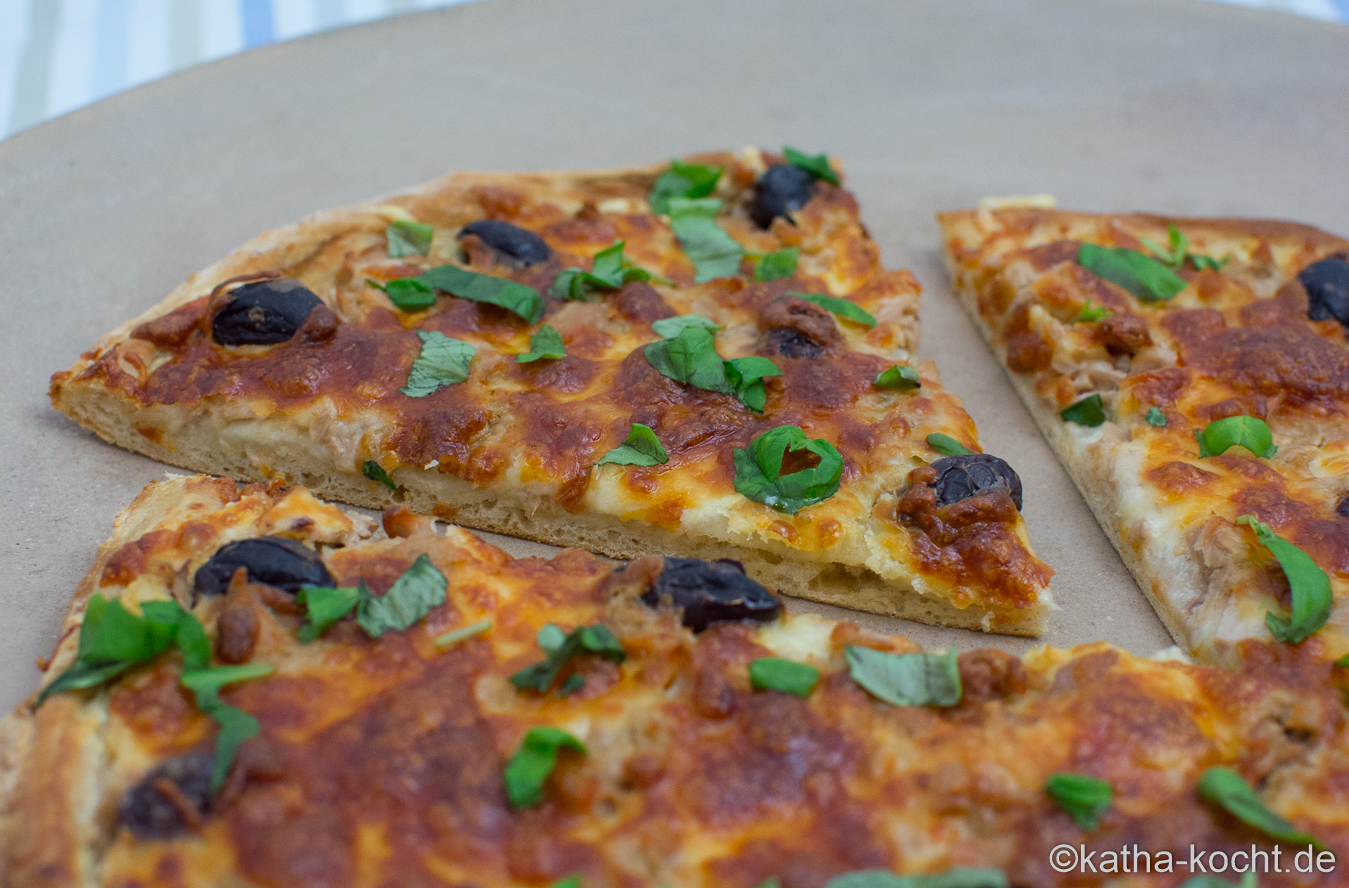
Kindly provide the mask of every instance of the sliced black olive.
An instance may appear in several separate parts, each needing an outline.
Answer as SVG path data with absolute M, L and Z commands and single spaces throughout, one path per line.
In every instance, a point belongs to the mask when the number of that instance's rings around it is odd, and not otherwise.
M 683 625 L 699 633 L 713 623 L 744 620 L 770 621 L 778 617 L 783 607 L 779 599 L 746 575 L 743 566 L 735 560 L 721 559 L 709 562 L 700 559 L 665 557 L 663 569 L 642 597 L 645 603 L 655 607 L 667 595 L 673 604 L 683 610 Z
M 487 245 L 527 266 L 546 261 L 552 256 L 552 251 L 539 236 L 527 230 L 502 221 L 490 219 L 483 219 L 470 223 L 462 228 L 457 236 L 461 237 L 467 234 L 476 235 Z
M 1345 518 L 1349 518 L 1349 495 L 1346 495 L 1340 502 L 1335 510 L 1337 515 Z
M 1299 274 L 1299 280 L 1309 296 L 1309 317 L 1314 320 L 1334 319 L 1349 329 L 1349 261 L 1336 257 L 1329 257 L 1308 265 Z
M 318 297 L 297 280 L 277 279 L 248 283 L 230 292 L 228 302 L 218 311 L 212 321 L 212 338 L 216 343 L 227 346 L 273 344 L 289 341 L 304 323 L 311 311 L 322 303 Z
M 1022 486 L 1019 477 L 1009 464 L 1000 458 L 989 454 L 947 456 L 935 462 L 930 466 L 939 473 L 933 485 L 939 504 L 951 504 L 993 489 L 1001 488 L 1007 491 L 1018 511 L 1022 508 Z
M 751 217 L 759 227 L 767 229 L 775 217 L 782 216 L 799 209 L 808 202 L 814 189 L 815 177 L 808 171 L 789 164 L 774 164 L 754 184 L 754 194 L 749 210 Z
M 141 781 L 123 794 L 117 805 L 117 818 L 138 839 L 165 840 L 174 838 L 192 830 L 208 812 L 210 805 L 210 787 L 214 764 L 213 755 L 203 752 L 192 752 L 169 759 L 153 768 Z
M 813 359 L 819 357 L 824 351 L 824 346 L 818 343 L 801 331 L 791 327 L 782 326 L 770 329 L 765 335 L 768 344 L 785 358 L 804 358 Z
M 224 594 L 235 572 L 240 567 L 246 568 L 249 581 L 275 587 L 294 594 L 304 585 L 333 586 L 333 579 L 315 551 L 292 539 L 279 537 L 263 537 L 232 542 L 220 548 L 195 574 L 195 590 L 200 595 Z

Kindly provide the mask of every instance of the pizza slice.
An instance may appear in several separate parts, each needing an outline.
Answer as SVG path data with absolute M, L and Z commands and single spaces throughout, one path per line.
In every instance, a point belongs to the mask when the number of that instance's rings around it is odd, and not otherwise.
M 1349 653 L 1349 275 L 1349 241 L 1306 226 L 1275 222 L 1075 213 L 1018 206 L 940 215 L 955 292 L 1003 361 L 1017 389 L 1172 635 L 1190 651 L 1214 663 L 1231 659 L 1234 642 L 1251 638 L 1310 645 L 1332 659 Z
M 55 407 L 110 441 L 175 465 L 246 479 L 302 482 L 324 496 L 377 509 L 396 502 L 461 524 L 627 559 L 650 553 L 737 559 L 760 581 L 788 594 L 933 623 L 1020 634 L 1040 633 L 1050 608 L 1049 569 L 1035 558 L 1020 516 L 1021 483 L 1006 461 L 979 452 L 975 428 L 930 362 L 914 361 L 919 285 L 909 272 L 885 270 L 860 221 L 858 205 L 826 158 L 786 154 L 713 154 L 640 170 L 549 175 L 457 174 L 383 201 L 325 213 L 261 237 L 191 279 L 159 305 L 107 335 L 51 384 Z
M 1195 849 L 1219 872 L 1261 865 L 1261 886 L 1333 886 L 1349 848 L 1349 727 L 1343 716 L 1344 672 L 1277 645 L 1246 644 L 1239 672 L 1136 657 L 1103 643 L 1014 657 L 994 650 L 925 652 L 909 641 L 782 610 L 781 602 L 732 563 L 647 556 L 619 569 L 576 549 L 549 559 L 513 559 L 469 533 L 391 506 L 379 528 L 295 490 L 181 476 L 152 486 L 126 510 L 75 597 L 41 691 L 0 723 L 0 888 L 168 888 L 404 886 L 782 886 L 786 888 L 993 888 L 1106 884 L 1170 888 L 1192 871 Z M 1313 869 L 1292 872 L 1294 853 L 1311 857 Z

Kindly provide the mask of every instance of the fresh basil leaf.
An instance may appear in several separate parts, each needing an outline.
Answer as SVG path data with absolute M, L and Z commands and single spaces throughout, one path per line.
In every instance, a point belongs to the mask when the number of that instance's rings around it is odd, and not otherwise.
M 548 623 L 538 634 L 536 640 L 547 655 L 545 660 L 531 665 L 510 676 L 509 681 L 521 690 L 530 689 L 545 693 L 551 688 L 562 669 L 572 658 L 583 653 L 596 654 L 617 663 L 622 663 L 626 658 L 626 654 L 617 638 L 604 625 L 580 626 L 563 636 L 561 628 Z
M 566 356 L 565 345 L 560 335 L 554 328 L 545 324 L 530 339 L 530 349 L 528 353 L 517 356 L 516 360 L 520 363 L 533 362 L 542 359 L 559 359 Z
M 306 609 L 306 621 L 297 634 L 298 640 L 305 644 L 315 640 L 333 624 L 347 615 L 357 604 L 361 597 L 361 587 L 331 587 L 303 586 L 297 593 L 297 602 Z
M 1100 394 L 1093 394 L 1063 409 L 1060 413 L 1061 419 L 1087 427 L 1097 427 L 1104 423 L 1106 419 Z
M 667 463 L 670 458 L 650 427 L 639 423 L 633 423 L 624 444 L 611 450 L 594 465 L 598 466 L 607 464 L 649 466 Z
M 762 282 L 778 279 L 789 279 L 793 277 L 798 263 L 799 251 L 798 247 L 787 247 L 780 250 L 765 254 L 758 259 L 754 268 L 754 280 Z
M 193 691 L 199 710 L 217 722 L 219 729 L 215 743 L 214 766 L 211 784 L 212 793 L 218 792 L 223 786 L 238 746 L 242 741 L 259 733 L 259 724 L 255 717 L 220 700 L 218 694 L 225 685 L 266 676 L 275 671 L 272 664 L 250 663 L 241 665 L 207 668 L 185 671 L 180 679 L 180 685 Z
M 676 159 L 671 161 L 671 166 L 657 178 L 648 198 L 652 211 L 658 214 L 665 214 L 669 212 L 669 202 L 671 198 L 702 198 L 712 194 L 723 171 L 722 167 L 714 167 L 684 162 Z
M 399 258 L 411 255 L 425 255 L 429 253 L 434 233 L 434 227 L 429 224 L 408 220 L 398 220 L 386 226 L 386 235 L 388 255 L 392 258 Z
M 405 281 L 411 281 L 422 287 L 446 292 L 456 297 L 498 306 L 512 312 L 530 324 L 538 323 L 544 308 L 543 298 L 535 288 L 507 279 L 470 271 L 453 265 L 441 265 L 414 277 L 398 279 L 386 285 L 385 290 L 397 304 L 398 300 L 393 296 L 393 288 Z
M 1090 323 L 1099 321 L 1111 315 L 1113 311 L 1103 306 L 1093 306 L 1089 298 L 1079 312 L 1075 320 L 1078 323 Z
M 1273 554 L 1280 565 L 1290 586 L 1292 605 L 1292 613 L 1287 619 L 1267 611 L 1266 625 L 1277 640 L 1285 644 L 1299 643 L 1320 629 L 1328 619 L 1332 601 L 1330 583 L 1327 574 L 1300 548 L 1276 535 L 1268 525 L 1261 522 L 1253 515 L 1242 515 L 1236 519 L 1236 524 L 1250 526 L 1255 530 L 1258 540 Z
M 1113 790 L 1110 783 L 1090 776 L 1072 773 L 1054 773 L 1046 780 L 1045 790 L 1063 810 L 1069 814 L 1081 829 L 1094 830 L 1099 826 L 1099 817 L 1112 802 Z
M 192 691 L 197 699 L 199 708 L 204 711 L 218 702 L 218 694 L 224 686 L 238 682 L 271 675 L 275 670 L 274 665 L 263 663 L 248 663 L 246 664 L 214 667 L 183 671 L 180 681 L 182 686 Z
M 560 650 L 567 640 L 568 634 L 555 624 L 547 623 L 536 634 L 536 642 L 546 654 L 551 655 Z
M 712 320 L 700 315 L 683 315 L 658 320 L 651 323 L 652 330 L 658 335 L 665 339 L 676 338 L 685 328 L 698 327 L 714 333 L 720 329 Z
M 650 273 L 633 265 L 622 253 L 626 242 L 619 240 L 593 256 L 592 268 L 589 272 L 576 268 L 564 269 L 555 279 L 549 290 L 549 296 L 560 299 L 586 301 L 591 293 L 603 290 L 615 290 L 632 281 L 648 281 L 651 277 Z
M 868 312 L 849 300 L 832 297 L 822 294 L 812 294 L 793 292 L 789 292 L 784 295 L 795 296 L 817 305 L 838 316 L 863 325 L 868 328 L 875 327 L 876 319 Z
M 1146 420 L 1149 425 L 1156 427 L 1166 427 L 1168 423 L 1165 413 L 1157 407 L 1151 407 L 1146 415 Z
M 818 682 L 820 675 L 819 670 L 807 664 L 780 658 L 766 657 L 756 659 L 750 662 L 748 669 L 751 685 L 758 689 L 775 690 L 806 698 Z
M 385 285 L 367 277 L 367 283 L 385 293 L 400 310 L 409 312 L 425 309 L 434 305 L 436 300 L 435 290 L 421 283 L 415 278 L 406 278 L 396 279 Z
M 552 884 L 549 888 L 581 888 L 582 884 L 582 874 L 573 874 L 562 879 Z
M 152 622 L 166 625 L 175 624 L 174 643 L 182 654 L 185 670 L 206 668 L 210 662 L 212 646 L 210 640 L 201 624 L 193 615 L 182 608 L 175 600 L 141 602 L 143 616 Z
M 753 411 L 762 413 L 766 404 L 766 391 L 763 379 L 772 376 L 781 375 L 782 371 L 769 359 L 757 356 L 748 356 L 724 361 L 724 369 L 728 384 L 740 400 Z
M 875 387 L 881 389 L 910 390 L 921 387 L 921 377 L 915 369 L 909 366 L 895 365 L 879 373 L 873 381 Z
M 573 673 L 564 680 L 558 691 L 558 696 L 567 696 L 584 688 L 586 682 L 585 676 L 579 673 Z
M 743 247 L 715 223 L 715 219 L 722 206 L 722 201 L 711 198 L 671 198 L 667 203 L 671 226 L 685 253 L 695 266 L 695 283 L 702 283 L 721 277 L 732 277 L 738 275 L 744 252 Z
M 595 624 L 590 626 L 581 627 L 580 632 L 581 646 L 587 652 L 599 655 L 616 663 L 621 663 L 625 661 L 626 655 L 621 643 L 604 624 Z
M 1144 302 L 1166 302 L 1183 290 L 1188 284 L 1165 265 L 1139 252 L 1125 248 L 1106 248 L 1084 242 L 1079 251 L 1077 263 L 1098 276 L 1122 287 Z
M 1273 443 L 1272 431 L 1264 421 L 1254 417 L 1238 415 L 1210 422 L 1202 432 L 1196 432 L 1201 458 L 1221 455 L 1234 446 L 1241 446 L 1259 458 L 1270 459 L 1278 449 Z
M 473 637 L 488 632 L 492 625 L 490 620 L 482 620 L 445 633 L 437 637 L 433 643 L 438 650 L 445 650 Z
M 392 491 L 396 490 L 397 486 L 393 480 L 383 468 L 375 460 L 365 460 L 362 466 L 362 473 L 365 478 L 379 483 L 385 486 Z
M 783 512 L 794 514 L 801 509 L 819 503 L 832 496 L 839 488 L 844 462 L 838 450 L 825 439 L 809 439 L 800 427 L 788 425 L 775 428 L 755 438 L 747 449 L 734 448 L 733 455 L 736 472 L 734 483 L 735 489 L 747 498 Z M 819 457 L 817 466 L 782 475 L 783 461 L 787 453 L 804 451 Z
M 52 694 L 95 687 L 104 683 L 138 664 L 138 661 L 126 660 L 118 660 L 95 665 L 87 662 L 77 661 L 40 692 L 33 706 L 39 706 Z
M 1269 810 L 1248 783 L 1236 772 L 1225 767 L 1215 766 L 1205 769 L 1198 782 L 1197 791 L 1201 799 L 1214 803 L 1241 821 L 1275 839 L 1294 844 L 1309 844 L 1321 847 L 1321 843 L 1309 834 L 1298 830 L 1288 821 Z
M 1139 237 L 1140 242 L 1165 264 L 1177 268 L 1183 265 L 1188 257 L 1198 269 L 1210 268 L 1219 271 L 1228 260 L 1217 260 L 1210 256 L 1194 253 L 1189 250 L 1190 240 L 1171 222 L 1168 226 L 1169 249 L 1163 248 L 1147 237 Z
M 74 663 L 55 680 L 40 692 L 34 706 L 39 705 L 52 694 L 98 686 L 135 666 L 157 657 L 174 643 L 181 624 L 186 620 L 197 621 L 174 602 L 152 602 L 143 606 L 143 617 L 132 614 L 116 598 L 108 599 L 95 592 L 87 602 L 79 637 L 77 657 Z M 199 653 L 199 645 L 192 645 L 188 652 Z
M 417 330 L 415 332 L 422 341 L 422 347 L 410 370 L 407 384 L 398 391 L 409 397 L 424 397 L 434 393 L 442 387 L 463 382 L 469 378 L 471 361 L 475 353 L 474 347 L 466 342 L 448 337 L 438 332 Z
M 588 751 L 581 741 L 564 730 L 553 727 L 534 727 L 528 731 L 519 749 L 512 757 L 503 771 L 503 781 L 511 807 L 517 809 L 534 805 L 542 801 L 542 789 L 547 778 L 555 768 L 559 749 L 567 748 L 585 755 Z
M 949 707 L 958 704 L 963 694 L 956 652 L 953 648 L 942 654 L 915 653 L 897 655 L 851 645 L 845 647 L 845 658 L 849 664 L 851 677 L 873 696 L 897 706 L 932 706 Z
M 678 382 L 690 385 L 700 389 L 728 394 L 734 393 L 726 378 L 724 363 L 716 351 L 712 333 L 701 326 L 685 326 L 676 336 L 646 345 L 644 354 L 651 366 L 663 375 Z
M 1008 882 L 1002 871 L 992 868 L 968 868 L 958 867 L 939 874 L 899 876 L 886 870 L 876 869 L 859 871 L 835 877 L 825 884 L 824 888 L 1008 888 Z
M 824 180 L 836 186 L 840 185 L 840 181 L 837 175 L 829 163 L 827 155 L 823 153 L 811 156 L 788 146 L 783 149 L 784 157 L 788 163 L 811 173 L 815 178 Z
M 941 433 L 932 433 L 927 436 L 926 442 L 931 448 L 944 456 L 974 455 L 974 451 L 969 450 L 953 438 Z
M 447 581 L 444 575 L 432 565 L 428 556 L 422 553 L 414 562 L 394 583 L 383 596 L 374 596 L 364 585 L 356 607 L 357 621 L 370 637 L 378 638 L 390 629 L 405 631 L 446 600 Z
M 1349 669 L 1349 654 L 1347 654 L 1334 662 L 1334 666 L 1338 668 Z

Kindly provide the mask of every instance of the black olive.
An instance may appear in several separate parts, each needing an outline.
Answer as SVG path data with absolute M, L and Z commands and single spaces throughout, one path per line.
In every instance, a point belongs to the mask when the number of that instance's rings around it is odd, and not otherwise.
M 1340 502 L 1335 510 L 1337 515 L 1345 518 L 1349 518 L 1349 495 L 1346 495 Z
M 951 504 L 999 487 L 1007 491 L 1019 512 L 1022 507 L 1022 486 L 1019 477 L 1009 464 L 1000 458 L 989 454 L 947 456 L 930 465 L 938 472 L 938 478 L 932 484 L 940 504 Z
M 490 219 L 481 219 L 462 227 L 457 237 L 472 234 L 477 236 L 487 245 L 527 266 L 546 261 L 552 256 L 552 251 L 539 236 L 527 230 L 502 221 Z
M 782 326 L 770 329 L 765 335 L 768 344 L 786 358 L 806 358 L 813 359 L 819 357 L 824 352 L 824 347 L 801 331 L 791 327 Z
M 167 760 L 153 768 L 142 780 L 123 794 L 117 805 L 117 818 L 138 839 L 165 840 L 174 838 L 190 831 L 209 809 L 211 780 L 214 767 L 214 756 L 205 752 L 191 752 Z M 177 789 L 172 798 L 163 791 L 166 783 Z M 191 809 L 195 809 L 197 817 L 193 817 Z
M 815 178 L 810 172 L 790 164 L 774 164 L 754 184 L 754 194 L 749 210 L 750 216 L 760 228 L 768 229 L 775 217 L 782 216 L 799 209 L 808 202 L 814 189 Z
M 735 560 L 721 559 L 709 562 L 700 559 L 665 557 L 663 569 L 641 599 L 650 606 L 657 606 L 663 597 L 669 597 L 673 605 L 683 610 L 683 625 L 698 633 L 714 623 L 749 619 L 767 622 L 778 617 L 783 607 L 779 599 L 746 575 L 743 566 Z
M 1308 265 L 1297 275 L 1309 297 L 1309 317 L 1314 320 L 1334 319 L 1349 329 L 1349 261 L 1336 257 L 1329 257 Z
M 231 542 L 220 548 L 195 574 L 195 590 L 200 595 L 224 594 L 237 568 L 245 567 L 249 582 L 269 585 L 294 594 L 304 585 L 333 586 L 333 579 L 315 551 L 292 539 L 279 537 L 262 537 Z
M 212 338 L 217 344 L 229 346 L 273 344 L 289 341 L 304 323 L 311 311 L 322 303 L 318 297 L 297 280 L 277 279 L 248 283 L 232 291 L 229 300 L 216 314 L 212 321 Z

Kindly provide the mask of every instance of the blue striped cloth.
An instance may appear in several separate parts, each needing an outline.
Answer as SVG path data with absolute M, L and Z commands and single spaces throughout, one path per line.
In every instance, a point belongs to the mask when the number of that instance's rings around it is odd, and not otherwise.
M 0 137 L 182 68 L 256 47 L 336 27 L 422 9 L 452 5 L 469 0 L 0 0 Z M 1219 0 L 1225 2 L 1284 11 L 1329 21 L 1349 22 L 1349 0 Z

